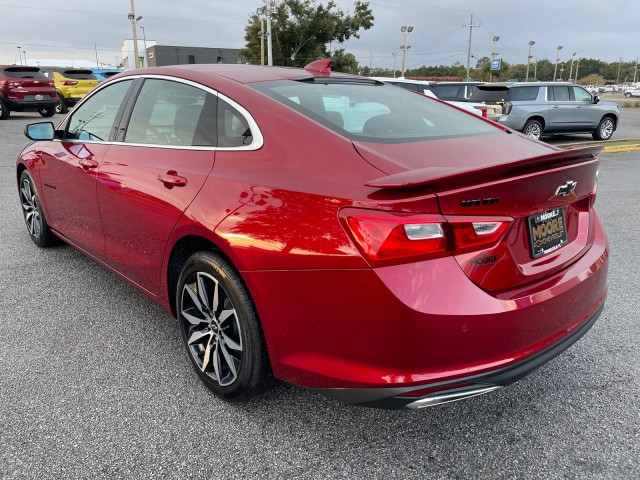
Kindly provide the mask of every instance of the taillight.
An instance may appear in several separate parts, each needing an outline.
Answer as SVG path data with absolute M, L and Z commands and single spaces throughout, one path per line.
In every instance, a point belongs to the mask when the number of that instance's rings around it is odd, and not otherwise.
M 505 102 L 503 105 L 502 115 L 509 115 L 511 111 L 513 106 L 511 102 Z
M 599 171 L 597 171 L 596 174 L 596 178 L 594 183 L 594 187 L 589 197 L 589 206 L 590 210 L 593 209 L 596 200 L 598 187 L 598 175 Z
M 508 217 L 485 217 L 481 218 L 473 217 L 456 217 L 452 216 L 447 218 L 453 234 L 454 242 L 454 249 L 456 254 L 487 247 L 493 244 L 499 240 L 509 225 L 512 219 Z
M 78 81 L 63 81 L 62 84 L 66 86 L 73 86 L 78 84 Z
M 477 109 L 482 111 L 482 117 L 487 118 L 487 107 L 483 106 L 475 106 L 473 107 Z
M 477 218 L 465 217 L 444 217 L 433 214 L 414 214 L 380 211 L 349 209 L 343 209 L 339 214 L 345 228 L 361 253 L 371 266 L 384 266 L 441 257 L 487 247 L 497 242 L 504 233 L 513 219 L 506 217 Z

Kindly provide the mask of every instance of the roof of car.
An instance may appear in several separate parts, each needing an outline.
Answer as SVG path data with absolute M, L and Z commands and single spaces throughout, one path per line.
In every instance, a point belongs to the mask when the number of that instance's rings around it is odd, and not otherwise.
M 483 85 L 479 85 L 479 88 L 483 88 L 487 89 L 497 87 L 508 88 L 515 87 L 538 86 L 573 86 L 574 84 L 570 82 L 555 82 L 550 81 L 546 82 L 504 82 L 486 83 Z
M 296 79 L 307 77 L 326 77 L 328 74 L 316 73 L 302 68 L 267 66 L 262 66 L 239 64 L 192 64 L 188 65 L 179 65 L 147 68 L 127 71 L 125 75 L 143 75 L 160 74 L 158 75 L 188 76 L 194 74 L 219 76 L 242 83 L 249 83 L 265 81 L 285 80 Z M 361 78 L 356 76 L 337 72 L 330 72 L 329 77 L 344 77 Z

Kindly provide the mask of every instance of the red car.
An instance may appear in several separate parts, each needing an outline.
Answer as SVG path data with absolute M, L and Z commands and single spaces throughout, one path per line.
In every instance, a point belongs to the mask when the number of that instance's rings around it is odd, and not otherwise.
M 36 110 L 44 117 L 50 117 L 55 114 L 58 103 L 57 95 L 53 81 L 48 79 L 38 67 L 8 65 L 0 67 L 0 121 L 8 118 L 11 111 L 27 111 Z
M 352 403 L 387 408 L 418 408 L 481 394 L 512 383 L 570 346 L 592 326 L 604 308 L 609 248 L 595 210 L 599 148 L 560 150 L 435 100 L 369 79 L 330 72 L 329 61 L 318 61 L 302 69 L 237 65 L 190 65 L 137 70 L 117 75 L 86 97 L 57 127 L 45 122 L 28 126 L 26 133 L 32 141 L 17 158 L 17 179 L 26 225 L 33 241 L 44 248 L 61 238 L 122 277 L 178 318 L 187 353 L 199 377 L 219 396 L 233 401 L 258 395 L 279 379 Z

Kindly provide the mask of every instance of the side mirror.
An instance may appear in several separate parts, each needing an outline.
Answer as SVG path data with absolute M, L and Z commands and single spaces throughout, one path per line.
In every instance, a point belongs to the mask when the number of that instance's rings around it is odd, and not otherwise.
M 52 122 L 41 122 L 27 125 L 24 131 L 25 135 L 31 140 L 38 141 L 52 141 L 55 137 L 55 130 L 54 126 Z
M 593 103 L 596 104 L 600 101 L 600 99 L 598 95 L 596 94 L 598 93 L 594 94 L 593 99 Z

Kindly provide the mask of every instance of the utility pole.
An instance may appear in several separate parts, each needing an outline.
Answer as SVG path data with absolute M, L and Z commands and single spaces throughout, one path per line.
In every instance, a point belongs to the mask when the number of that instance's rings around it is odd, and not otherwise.
M 98 59 L 97 46 L 95 39 L 94 42 L 94 47 L 96 59 L 96 68 L 99 68 L 99 63 Z
M 264 67 L 264 40 L 266 33 L 264 29 L 264 23 L 265 7 L 258 7 L 255 14 L 259 17 L 260 21 L 260 32 L 259 32 L 261 52 L 260 55 L 260 65 Z
M 471 56 L 472 34 L 472 29 L 476 27 L 479 27 L 479 25 L 474 25 L 473 22 L 473 12 L 470 17 L 470 23 L 467 25 L 463 25 L 463 27 L 469 27 L 468 51 L 467 62 L 467 70 L 466 75 L 468 81 L 470 78 L 470 66 Z
M 638 60 L 637 58 L 636 63 L 634 69 L 634 77 L 633 81 L 634 85 L 636 83 L 636 79 L 638 66 Z
M 529 44 L 527 62 L 526 75 L 525 82 L 528 82 L 529 76 L 529 71 L 530 61 L 532 57 L 531 53 L 531 49 L 533 45 L 535 45 L 536 41 L 529 41 Z
M 616 86 L 617 85 L 619 84 L 620 74 L 621 66 L 623 58 L 621 56 L 619 59 L 619 66 L 617 76 Z
M 134 57 L 133 64 L 132 68 L 134 69 L 138 68 L 138 51 L 137 32 L 135 10 L 135 0 L 131 0 L 131 11 L 127 18 L 131 21 L 132 26 L 133 44 L 133 49 Z
M 402 52 L 402 60 L 401 73 L 401 77 L 404 77 L 405 73 L 405 66 L 406 50 L 411 47 L 406 45 L 406 38 L 408 33 L 412 32 L 413 28 L 412 26 L 403 26 L 401 27 L 401 31 L 403 34 L 403 45 L 401 46 Z
M 17 46 L 19 54 L 18 57 L 19 57 L 20 65 L 22 65 L 22 53 L 21 48 L 22 48 L 21 46 Z

